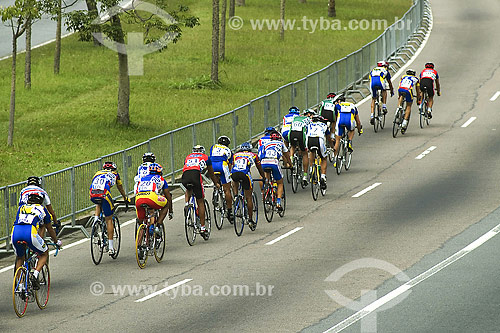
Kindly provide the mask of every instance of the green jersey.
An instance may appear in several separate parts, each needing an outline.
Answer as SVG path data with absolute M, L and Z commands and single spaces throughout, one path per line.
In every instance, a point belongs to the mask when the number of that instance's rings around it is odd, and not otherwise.
M 290 141 L 290 133 L 293 131 L 302 131 L 304 139 L 304 143 L 305 141 L 306 133 L 307 129 L 307 125 L 311 123 L 311 119 L 309 117 L 305 116 L 296 116 L 293 120 L 291 124 L 290 130 L 288 134 L 288 141 Z
M 333 100 L 334 99 L 326 99 L 322 101 L 319 106 L 319 113 L 321 114 L 322 111 L 325 110 L 333 111 L 334 113 L 335 108 L 335 104 Z

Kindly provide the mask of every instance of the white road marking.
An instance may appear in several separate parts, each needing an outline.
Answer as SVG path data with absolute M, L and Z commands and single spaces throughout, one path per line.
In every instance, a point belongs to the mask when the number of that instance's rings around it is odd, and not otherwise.
M 464 123 L 464 124 L 460 127 L 465 128 L 471 124 L 471 123 L 477 119 L 477 117 L 472 117 Z
M 178 282 L 174 284 L 164 288 L 149 295 L 135 301 L 136 302 L 142 302 L 152 298 L 166 292 L 167 291 L 175 288 L 181 285 L 193 280 L 194 279 L 185 279 L 183 280 Z
M 423 158 L 424 157 L 432 151 L 436 149 L 438 147 L 434 146 L 432 146 L 430 147 L 422 153 L 415 158 L 415 159 L 419 159 L 418 160 Z
M 57 40 L 54 39 L 47 41 L 34 46 L 32 46 L 32 50 L 46 45 L 56 41 Z M 0 61 L 11 58 L 12 56 L 12 54 L 8 55 L 1 58 L 0 57 Z M 61 36 L 61 39 L 71 35 L 74 33 L 72 32 L 71 32 Z M 17 52 L 17 54 L 21 54 L 26 52 L 26 50 L 22 50 L 22 51 Z
M 177 198 L 172 200 L 173 204 L 174 203 L 181 200 L 182 199 L 184 199 L 184 196 L 179 196 L 181 197 L 177 197 Z
M 497 91 L 490 99 L 490 101 L 495 101 L 500 95 L 500 91 Z
M 356 313 L 337 324 L 324 332 L 339 332 L 355 323 L 385 304 L 432 276 L 449 265 L 453 263 L 474 250 L 484 243 L 500 233 L 500 224 L 470 244 L 446 259 L 402 285 L 374 302 L 368 305 Z
M 296 227 L 296 228 L 286 233 L 271 241 L 265 244 L 266 245 L 271 245 L 290 235 L 302 229 L 304 227 Z
M 353 198 L 357 198 L 361 196 L 371 190 L 382 184 L 383 183 L 374 183 L 374 184 L 368 187 L 352 196 Z

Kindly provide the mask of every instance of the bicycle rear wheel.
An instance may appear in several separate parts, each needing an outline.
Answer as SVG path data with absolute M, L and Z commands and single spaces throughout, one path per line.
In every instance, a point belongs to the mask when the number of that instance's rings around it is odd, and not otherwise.
M 346 147 L 344 147 L 344 166 L 346 171 L 350 169 L 352 157 L 352 152 Z
M 146 265 L 148 257 L 147 241 L 147 237 L 148 229 L 146 224 L 142 223 L 139 227 L 137 231 L 136 238 L 136 244 L 135 248 L 136 256 L 136 260 L 138 264 L 139 268 L 143 269 Z
M 243 231 L 245 218 L 244 209 L 244 198 L 240 195 L 238 195 L 235 199 L 233 206 L 234 226 L 235 232 L 237 236 L 241 236 L 241 235 Z
M 294 155 L 293 159 L 292 176 L 292 180 L 291 185 L 293 193 L 295 193 L 297 192 L 300 174 L 298 162 L 298 157 Z
M 157 226 L 159 229 L 159 234 L 157 234 L 155 230 L 154 239 L 154 252 L 155 260 L 159 263 L 162 259 L 164 255 L 166 246 L 166 235 L 165 230 L 163 222 L 162 224 Z
M 379 120 L 380 112 L 380 105 L 377 103 L 376 102 L 374 113 L 374 123 L 373 121 L 374 132 L 377 133 L 378 131 L 380 119 Z
M 206 242 L 209 238 L 211 233 L 211 218 L 210 207 L 208 202 L 205 198 L 204 200 L 205 210 L 205 232 L 201 234 L 201 235 Z
M 100 220 L 95 219 L 92 226 L 90 243 L 91 247 L 91 256 L 93 261 L 95 265 L 99 264 L 101 260 L 103 255 L 104 245 L 102 224 Z
M 112 259 L 116 259 L 118 256 L 120 250 L 121 240 L 121 230 L 119 220 L 114 214 L 113 217 L 113 226 L 114 230 L 113 235 L 113 245 L 115 252 L 111 257 Z
M 265 193 L 263 203 L 265 216 L 267 221 L 270 222 L 272 221 L 274 213 L 274 209 L 273 194 L 273 190 L 270 186 L 266 185 L 264 188 Z
M 13 306 L 17 316 L 22 318 L 26 312 L 29 296 L 28 298 L 26 287 L 27 283 L 27 271 L 25 267 L 21 266 L 16 270 L 13 281 L 12 293 L 13 301 Z
M 426 107 L 423 101 L 419 107 L 419 120 L 420 128 L 423 129 L 425 125 L 426 111 L 427 108 Z
M 339 151 L 337 156 L 336 165 L 336 171 L 337 175 L 341 175 L 339 174 L 341 173 L 344 161 L 344 139 L 341 139 L 339 146 Z
M 253 221 L 254 221 L 253 225 L 250 225 L 249 223 L 249 229 L 250 227 L 251 231 L 255 231 L 258 221 L 258 204 L 257 197 L 254 191 L 253 193 L 252 191 L 253 214 Z
M 45 264 L 39 274 L 38 279 L 40 284 L 40 288 L 37 290 L 35 290 L 35 299 L 37 304 L 40 309 L 45 309 L 47 305 L 49 299 L 50 285 L 50 272 L 47 264 Z
M 380 115 L 380 129 L 384 129 L 385 126 L 386 116 L 384 112 L 381 112 Z
M 320 184 L 319 185 L 319 181 L 317 173 L 317 167 L 314 163 L 313 168 L 313 169 L 311 177 L 311 189 L 313 200 L 316 201 L 318 197 Z
M 213 206 L 214 218 L 217 229 L 219 230 L 222 228 L 224 219 L 225 210 L 224 208 L 225 198 L 221 197 L 221 192 L 214 188 L 212 202 Z
M 191 204 L 186 208 L 185 219 L 185 232 L 187 241 L 190 246 L 194 245 L 195 240 L 196 238 L 195 225 L 195 221 L 196 217 L 194 208 Z
M 393 138 L 397 138 L 396 137 L 399 131 L 401 122 L 402 122 L 401 115 L 402 111 L 399 107 L 396 111 L 395 116 L 393 123 L 393 128 L 392 132 Z
M 281 198 L 281 206 L 282 208 L 279 212 L 278 210 L 278 214 L 281 218 L 282 217 L 285 215 L 286 205 L 286 193 L 284 183 L 283 185 L 283 194 Z

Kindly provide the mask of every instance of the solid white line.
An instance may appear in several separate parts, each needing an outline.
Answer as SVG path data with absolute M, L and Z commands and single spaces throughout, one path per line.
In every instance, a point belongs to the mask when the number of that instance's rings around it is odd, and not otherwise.
M 495 101 L 500 95 L 500 91 L 497 91 L 490 99 L 490 101 Z
M 460 127 L 465 128 L 468 126 L 474 121 L 478 118 L 476 117 L 472 117 Z
M 173 204 L 174 203 L 181 200 L 182 199 L 184 199 L 184 196 L 179 196 L 181 197 L 177 197 L 177 198 L 172 200 Z
M 353 198 L 357 198 L 361 196 L 371 190 L 382 184 L 383 183 L 374 183 L 374 184 L 368 187 L 352 196 Z
M 362 309 L 324 332 L 339 332 L 352 325 L 377 309 L 420 283 L 461 258 L 500 233 L 500 224 L 461 250 L 414 278 L 372 303 Z
M 271 245 L 290 235 L 302 229 L 304 227 L 296 227 L 296 228 L 286 233 L 271 241 L 265 244 L 266 245 Z
M 432 146 L 426 150 L 415 158 L 415 159 L 419 159 L 418 160 L 423 158 L 424 157 L 432 151 L 437 148 L 436 146 Z
M 0 273 L 2 273 L 13 269 L 14 267 L 14 265 L 10 265 L 10 266 L 5 267 L 1 269 L 0 268 Z
M 181 281 L 162 289 L 151 294 L 140 299 L 135 301 L 136 302 L 142 302 L 161 294 L 167 291 L 175 288 L 181 285 L 193 280 L 194 279 L 185 279 Z
M 55 42 L 55 39 L 53 39 L 48 41 L 47 41 L 32 47 L 32 50 L 40 47 L 44 46 L 53 42 Z M 11 55 L 5 56 L 1 58 L 0 57 L 0 61 L 7 59 L 12 57 L 12 53 Z M 74 33 L 72 32 L 61 36 L 61 39 L 71 35 Z M 22 50 L 22 51 L 17 52 L 17 54 L 21 54 L 25 52 L 26 52 L 26 50 Z

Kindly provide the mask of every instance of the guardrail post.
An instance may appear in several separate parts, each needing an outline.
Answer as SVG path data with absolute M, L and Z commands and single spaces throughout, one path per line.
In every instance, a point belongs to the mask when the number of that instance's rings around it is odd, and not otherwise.
M 232 113 L 233 127 L 233 129 L 232 129 L 234 140 L 234 148 L 236 148 L 237 144 L 237 131 L 236 127 L 238 122 L 236 115 L 236 113 L 233 109 Z
M 281 89 L 278 89 L 277 94 L 277 105 L 278 109 L 277 112 L 277 124 L 279 124 L 282 118 L 281 117 L 281 108 L 280 95 Z
M 192 146 L 195 146 L 197 144 L 196 135 L 196 130 L 195 126 L 197 125 L 194 124 L 190 127 L 192 127 Z
M 125 149 L 124 151 L 122 151 L 123 172 L 124 175 L 125 176 L 121 177 L 123 181 L 124 190 L 128 195 L 128 163 L 126 151 Z
M 215 119 L 213 120 L 212 121 L 212 125 L 213 137 L 213 141 L 214 143 L 217 142 L 217 132 L 216 123 Z
M 292 83 L 291 88 L 291 105 L 295 105 L 295 85 L 296 84 Z
M 147 143 L 148 152 L 151 152 L 151 142 L 150 141 L 152 140 L 148 140 Z
M 72 214 L 71 221 L 71 225 L 74 227 L 76 224 L 76 185 L 75 174 L 75 170 L 74 165 L 71 169 L 71 210 Z
M 309 77 L 306 77 L 305 82 L 305 107 L 308 108 L 309 106 L 308 99 L 309 101 L 308 86 Z
M 251 142 L 252 136 L 252 120 L 254 113 L 252 102 L 249 103 L 248 112 L 249 132 L 249 139 Z M 266 110 L 264 114 L 265 118 L 265 123 L 267 123 L 267 114 Z
M 320 82 L 320 74 L 318 74 L 320 73 L 316 74 L 317 78 L 317 93 L 316 104 L 317 106 L 320 102 L 320 87 L 321 89 Z
M 6 242 L 6 250 L 8 251 L 10 248 L 10 241 L 9 236 L 10 232 L 9 227 L 9 219 L 10 221 L 9 212 L 9 203 L 8 186 L 4 188 L 4 199 L 5 213 L 5 217 L 6 237 L 7 235 Z
M 174 132 L 171 132 L 170 137 L 170 142 L 171 160 L 172 179 L 172 184 L 176 183 L 175 182 L 175 160 L 174 141 Z

